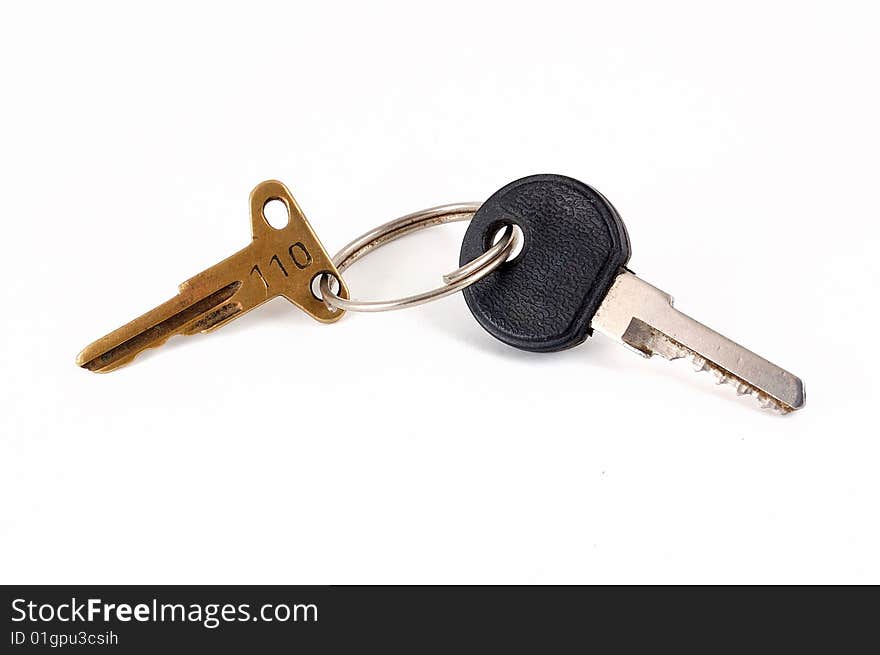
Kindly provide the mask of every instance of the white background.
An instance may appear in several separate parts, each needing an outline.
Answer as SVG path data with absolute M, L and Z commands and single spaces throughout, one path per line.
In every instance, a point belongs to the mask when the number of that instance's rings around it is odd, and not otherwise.
M 878 379 L 878 17 L 874 3 L 545 3 L 292 3 L 186 4 L 15 3 L 0 15 L 0 187 L 2 191 L 2 375 L 0 379 L 0 581 L 8 583 L 391 583 L 880 582 Z M 519 352 L 494 340 L 472 319 L 461 296 L 398 314 L 350 315 L 327 327 L 278 299 L 211 335 L 176 339 L 117 372 L 99 376 L 75 367 L 74 357 L 84 345 L 175 294 L 176 285 L 248 243 L 248 192 L 264 178 L 285 180 L 331 254 L 359 233 L 402 214 L 441 203 L 484 199 L 509 181 L 541 171 L 568 174 L 595 186 L 617 206 L 630 230 L 635 272 L 675 296 L 678 307 L 804 378 L 809 402 L 800 414 L 779 418 L 681 362 L 642 359 L 598 336 L 576 349 L 551 355 Z M 355 297 L 393 297 L 429 287 L 456 265 L 463 227 L 451 225 L 398 242 L 356 265 L 345 277 Z

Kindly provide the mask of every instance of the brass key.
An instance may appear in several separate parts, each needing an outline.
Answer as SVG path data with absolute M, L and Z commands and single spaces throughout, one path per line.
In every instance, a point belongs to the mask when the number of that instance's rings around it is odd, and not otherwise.
M 270 180 L 261 183 L 249 194 L 253 241 L 242 250 L 181 284 L 178 295 L 86 347 L 77 357 L 77 365 L 95 372 L 109 372 L 132 361 L 143 350 L 161 345 L 175 334 L 189 335 L 213 330 L 275 297 L 283 296 L 317 320 L 327 323 L 337 321 L 345 312 L 331 310 L 313 293 L 312 284 L 317 276 L 327 272 L 337 280 L 346 298 L 347 292 L 341 277 L 290 192 L 281 182 Z M 271 200 L 280 200 L 286 206 L 289 218 L 287 227 L 274 229 L 265 218 L 264 208 Z

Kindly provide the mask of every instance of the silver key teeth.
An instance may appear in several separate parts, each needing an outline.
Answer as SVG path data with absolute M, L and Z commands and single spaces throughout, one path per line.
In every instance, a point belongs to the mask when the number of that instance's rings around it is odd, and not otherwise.
M 617 278 L 591 321 L 591 328 L 645 356 L 658 355 L 670 360 L 686 357 L 691 360 L 695 370 L 711 372 L 716 378 L 716 384 L 731 384 L 739 395 L 754 395 L 763 407 L 786 413 L 802 408 L 806 402 L 803 382 L 797 377 L 675 309 L 670 295 L 645 282 L 629 272 L 622 272 Z
M 641 343 L 649 350 L 651 355 L 655 354 L 671 361 L 678 359 L 687 358 L 692 362 L 695 372 L 708 372 L 714 375 L 716 385 L 732 385 L 738 396 L 753 395 L 763 409 L 768 409 L 776 413 L 785 414 L 791 412 L 792 408 L 777 400 L 729 372 L 715 365 L 703 357 L 655 330 L 645 326 L 650 335 L 640 334 Z

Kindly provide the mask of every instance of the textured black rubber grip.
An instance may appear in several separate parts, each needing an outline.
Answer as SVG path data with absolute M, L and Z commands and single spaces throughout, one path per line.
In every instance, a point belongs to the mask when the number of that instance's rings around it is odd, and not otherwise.
M 492 195 L 475 214 L 464 237 L 460 257 L 461 265 L 486 251 L 500 228 L 510 224 L 519 225 L 525 238 L 520 255 L 464 291 L 465 301 L 478 322 L 492 335 L 507 344 L 527 351 L 548 352 L 565 349 L 583 342 L 591 333 L 591 320 L 620 270 L 629 261 L 630 243 L 624 224 L 613 206 L 595 189 L 574 179 L 558 175 L 535 175 L 512 182 Z

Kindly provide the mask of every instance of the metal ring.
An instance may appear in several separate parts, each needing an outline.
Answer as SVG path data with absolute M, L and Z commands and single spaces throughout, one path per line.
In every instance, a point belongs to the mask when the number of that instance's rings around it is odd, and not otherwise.
M 321 276 L 319 286 L 324 303 L 332 310 L 371 312 L 389 311 L 416 306 L 444 297 L 465 288 L 483 278 L 504 263 L 519 244 L 519 234 L 508 225 L 502 239 L 474 260 L 443 276 L 444 286 L 411 296 L 385 301 L 363 301 L 343 298 L 334 293 L 330 286 L 332 276 L 326 273 Z M 419 230 L 452 222 L 470 220 L 482 203 L 458 203 L 431 208 L 410 214 L 379 226 L 355 239 L 340 250 L 333 258 L 333 262 L 340 274 L 365 255 L 375 249 Z

